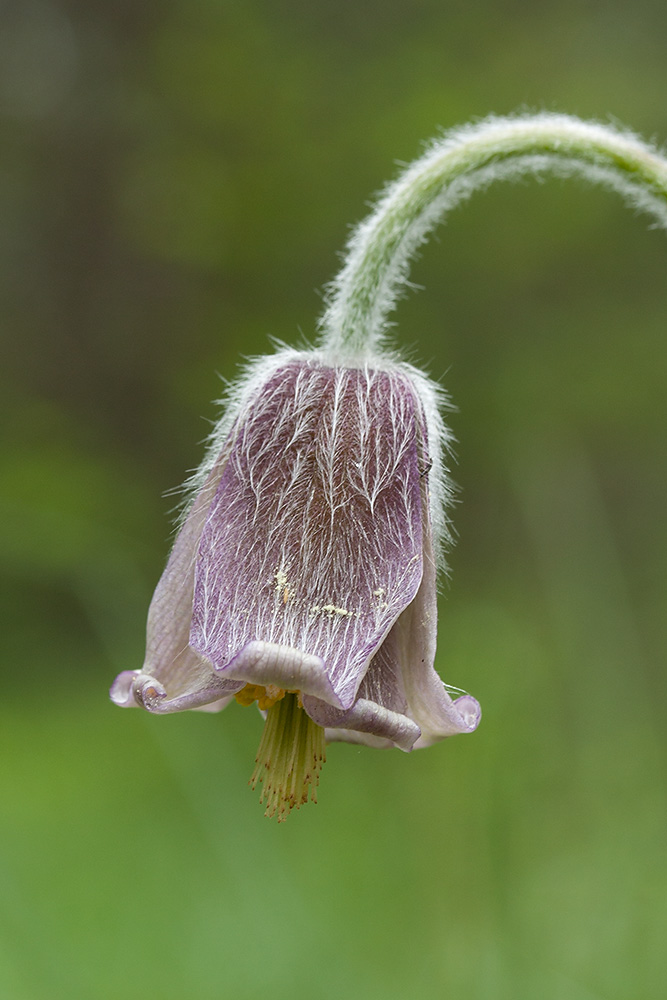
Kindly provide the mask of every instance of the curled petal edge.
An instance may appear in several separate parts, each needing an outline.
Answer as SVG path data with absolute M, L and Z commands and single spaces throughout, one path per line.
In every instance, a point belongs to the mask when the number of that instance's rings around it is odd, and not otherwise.
M 325 735 L 326 743 L 341 742 L 366 746 L 376 749 L 396 749 L 396 745 L 392 740 L 385 738 L 354 730 L 350 730 L 342 728 L 325 728 Z
M 472 733 L 476 730 L 481 720 L 482 712 L 479 702 L 472 696 L 466 694 L 452 701 L 443 684 L 440 697 L 429 707 L 429 711 L 420 718 L 421 734 L 414 747 L 416 749 L 427 747 L 447 737 L 458 734 Z
M 223 666 L 214 668 L 221 677 L 242 681 L 240 688 L 245 682 L 264 686 L 273 685 L 288 690 L 298 690 L 305 696 L 311 696 L 337 709 L 345 707 L 335 692 L 327 674 L 325 662 L 318 656 L 306 653 L 294 648 L 258 640 L 254 640 L 246 645 L 233 659 Z
M 327 739 L 361 743 L 376 747 L 390 747 L 395 746 L 407 752 L 415 746 L 420 736 L 420 728 L 414 721 L 403 714 L 389 710 L 371 701 L 361 698 L 347 711 L 335 709 L 315 698 L 305 696 L 303 700 L 304 708 L 313 721 L 325 728 Z
M 141 671 L 124 671 L 115 678 L 110 690 L 110 698 L 117 706 L 124 707 L 139 706 L 154 714 L 167 714 L 192 709 L 214 712 L 222 709 L 228 704 L 236 690 L 243 688 L 243 681 L 233 684 L 222 682 L 213 675 L 210 683 L 203 687 L 169 699 L 165 688 L 157 679 Z
M 140 671 L 136 670 L 127 670 L 120 673 L 114 680 L 109 691 L 109 695 L 112 702 L 119 707 L 137 707 L 132 690 L 132 686 L 135 678 L 139 675 Z

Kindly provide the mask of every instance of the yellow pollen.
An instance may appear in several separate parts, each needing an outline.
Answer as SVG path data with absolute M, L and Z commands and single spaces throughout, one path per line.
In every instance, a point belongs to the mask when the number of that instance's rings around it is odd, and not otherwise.
M 263 785 L 259 801 L 266 804 L 266 817 L 277 817 L 278 822 L 284 822 L 292 808 L 298 808 L 309 800 L 317 802 L 316 790 L 320 771 L 325 759 L 325 732 L 304 711 L 299 692 L 282 692 L 281 697 L 269 707 L 250 783 L 254 791 L 259 781 Z
M 240 704 L 247 707 L 257 700 L 259 709 L 263 711 L 267 710 L 284 697 L 287 692 L 283 689 L 274 685 L 264 686 L 260 685 L 246 684 L 245 687 L 235 694 L 235 700 Z

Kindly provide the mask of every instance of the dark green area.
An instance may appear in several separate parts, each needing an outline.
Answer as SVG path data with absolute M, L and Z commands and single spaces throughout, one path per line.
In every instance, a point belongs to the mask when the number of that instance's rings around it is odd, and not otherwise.
M 312 336 L 323 286 L 338 266 L 337 254 L 370 195 L 439 128 L 527 106 L 616 120 L 667 141 L 667 8 L 660 3 L 366 2 L 12 0 L 0 5 L 0 286 L 2 293 L 0 512 L 2 697 L 0 707 L 0 994 L 10 1000 L 159 1000 L 462 997 L 472 1000 L 654 1000 L 664 991 L 667 926 L 666 785 L 667 403 L 667 236 L 625 209 L 616 196 L 570 180 L 498 186 L 456 211 L 425 250 L 411 277 L 426 291 L 409 295 L 397 311 L 396 342 L 443 380 L 460 409 L 450 418 L 459 442 L 452 579 L 443 587 L 438 665 L 445 679 L 479 696 L 485 717 L 477 734 L 409 755 L 336 745 L 329 749 L 318 799 L 280 826 L 267 820 L 247 784 L 262 726 L 256 711 L 234 705 L 222 714 L 157 718 L 112 707 L 106 690 L 116 672 L 141 665 L 145 611 L 169 548 L 169 491 L 198 463 L 222 378 L 233 378 L 239 357 L 269 350 L 269 334 L 292 344 Z

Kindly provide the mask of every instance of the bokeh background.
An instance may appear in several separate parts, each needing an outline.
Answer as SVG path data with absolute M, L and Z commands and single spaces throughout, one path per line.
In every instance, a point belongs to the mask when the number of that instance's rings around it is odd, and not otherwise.
M 606 3 L 412 0 L 0 0 L 0 280 L 2 291 L 0 542 L 3 620 L 0 749 L 0 995 L 11 1000 L 169 1000 L 452 997 L 474 1000 L 653 1000 L 664 993 L 667 934 L 666 790 L 667 400 L 667 238 L 606 193 L 572 180 L 495 187 L 455 212 L 432 240 L 411 275 L 426 290 L 409 296 L 397 310 L 397 341 L 444 383 L 456 402 L 458 541 L 442 596 L 438 666 L 445 679 L 478 695 L 486 714 L 478 733 L 409 755 L 334 745 L 322 777 L 320 801 L 279 826 L 267 820 L 247 784 L 262 726 L 257 713 L 233 705 L 219 717 L 195 713 L 162 719 L 116 709 L 106 699 L 113 676 L 142 662 L 145 612 L 170 546 L 170 491 L 198 463 L 222 378 L 233 378 L 240 357 L 270 350 L 269 335 L 291 343 L 310 336 L 350 224 L 365 215 L 367 198 L 438 130 L 489 113 L 542 108 L 619 121 L 667 141 L 667 6 L 654 0 Z

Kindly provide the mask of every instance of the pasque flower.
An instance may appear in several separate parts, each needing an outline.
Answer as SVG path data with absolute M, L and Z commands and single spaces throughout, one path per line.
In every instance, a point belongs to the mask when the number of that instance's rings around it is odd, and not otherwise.
M 370 217 L 352 234 L 344 267 L 330 288 L 318 346 L 311 350 L 282 349 L 253 363 L 231 394 L 200 471 L 191 484 L 191 499 L 149 611 L 146 658 L 142 670 L 121 672 L 110 692 L 118 705 L 140 705 L 156 714 L 192 709 L 220 710 L 231 700 L 259 706 L 266 719 L 252 783 L 260 782 L 268 814 L 280 818 L 314 796 L 327 741 L 342 740 L 407 750 L 476 728 L 481 714 L 477 700 L 464 693 L 454 700 L 434 669 L 436 637 L 436 568 L 449 535 L 444 510 L 451 489 L 444 463 L 449 438 L 439 415 L 439 390 L 421 372 L 384 352 L 387 318 L 406 279 L 409 259 L 447 210 L 493 180 L 553 169 L 561 174 L 578 173 L 607 184 L 667 225 L 667 164 L 659 153 L 632 135 L 557 114 L 489 120 L 444 136 L 387 188 Z
M 354 366 L 333 364 L 324 353 L 283 350 L 252 365 L 217 434 L 190 508 L 149 611 L 147 657 L 142 671 L 122 673 L 110 692 L 117 705 L 139 704 L 157 714 L 192 708 L 222 709 L 233 696 L 244 705 L 257 701 L 268 716 L 254 780 L 263 780 L 269 813 L 282 815 L 314 794 L 326 738 L 408 749 L 477 727 L 479 704 L 466 694 L 453 701 L 433 668 L 436 634 L 436 572 L 434 550 L 431 504 L 439 513 L 442 499 L 441 430 L 434 387 L 412 367 L 389 361 Z

